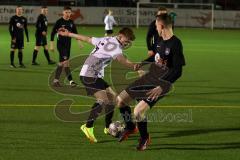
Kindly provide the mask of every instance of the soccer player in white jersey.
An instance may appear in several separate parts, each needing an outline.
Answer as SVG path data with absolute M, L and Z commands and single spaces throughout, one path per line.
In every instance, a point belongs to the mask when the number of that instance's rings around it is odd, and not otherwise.
M 114 18 L 112 14 L 113 14 L 112 10 L 108 10 L 108 14 L 106 15 L 104 19 L 105 27 L 105 36 L 111 36 L 113 33 L 113 26 L 114 24 L 117 25 L 117 23 Z
M 118 35 L 113 37 L 103 37 L 99 38 L 93 37 L 89 37 L 82 35 L 70 33 L 65 29 L 58 30 L 61 36 L 65 36 L 75 38 L 79 40 L 87 42 L 95 46 L 91 53 L 84 63 L 80 73 L 80 80 L 84 85 L 86 89 L 88 95 L 96 97 L 96 101 L 92 107 L 91 111 L 86 124 L 82 125 L 81 129 L 89 140 L 92 142 L 98 142 L 94 135 L 93 128 L 94 130 L 93 124 L 96 119 L 102 111 L 103 107 L 105 108 L 105 119 L 106 125 L 104 129 L 104 133 L 108 135 L 108 127 L 112 121 L 113 113 L 115 105 L 116 94 L 107 83 L 103 80 L 104 74 L 104 69 L 112 60 L 116 60 L 126 66 L 135 70 L 138 68 L 138 64 L 135 64 L 130 61 L 123 55 L 122 50 L 126 47 L 128 47 L 135 38 L 133 31 L 129 28 L 122 28 L 118 33 Z

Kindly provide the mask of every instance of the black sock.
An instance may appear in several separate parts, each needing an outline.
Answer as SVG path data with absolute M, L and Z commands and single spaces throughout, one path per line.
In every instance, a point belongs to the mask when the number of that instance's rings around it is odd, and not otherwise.
M 10 54 L 10 58 L 11 64 L 14 64 L 14 51 L 11 51 Z
M 58 66 L 55 72 L 55 79 L 59 80 L 60 78 L 63 67 L 64 66 Z
M 109 128 L 109 126 L 112 122 L 112 118 L 114 114 L 114 107 L 116 106 L 112 105 L 106 105 L 105 108 L 105 127 L 108 128 Z
M 47 49 L 44 49 L 44 53 L 46 58 L 49 63 L 50 61 L 50 57 L 49 53 Z
M 147 129 L 147 121 L 145 118 L 143 121 L 137 122 L 137 124 L 141 138 L 144 139 L 148 138 L 148 134 L 149 136 Z
M 32 63 L 35 63 L 38 53 L 38 52 L 39 51 L 34 49 L 33 54 Z
M 18 53 L 19 63 L 21 66 L 23 58 L 23 54 L 22 51 L 19 51 Z
M 97 118 L 101 112 L 102 110 L 102 105 L 98 104 L 100 103 L 95 103 L 92 107 L 92 109 L 88 118 L 86 125 L 87 128 L 89 128 L 93 127 L 93 124 L 94 122 Z
M 120 112 L 123 118 L 126 125 L 126 128 L 132 130 L 135 128 L 135 124 L 133 122 L 131 112 L 131 108 L 129 106 L 125 106 L 120 108 Z
M 73 79 L 71 74 L 70 67 L 65 67 L 64 70 L 65 68 L 65 72 L 67 77 L 69 81 L 72 81 Z

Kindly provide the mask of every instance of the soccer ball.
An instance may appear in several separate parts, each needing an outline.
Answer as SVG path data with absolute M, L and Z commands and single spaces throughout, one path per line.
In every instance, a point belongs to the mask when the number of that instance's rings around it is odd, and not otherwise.
M 112 122 L 109 126 L 109 134 L 113 136 L 114 137 L 119 137 L 120 133 L 124 130 L 125 127 L 124 124 L 119 121 L 114 121 L 116 122 Z

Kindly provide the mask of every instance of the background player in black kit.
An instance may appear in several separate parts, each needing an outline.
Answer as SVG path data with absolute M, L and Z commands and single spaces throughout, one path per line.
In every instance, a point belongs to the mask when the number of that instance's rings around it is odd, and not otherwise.
M 55 64 L 55 62 L 51 60 L 49 55 L 47 43 L 47 33 L 48 21 L 46 16 L 48 12 L 48 8 L 46 6 L 42 6 L 41 10 L 41 14 L 38 16 L 37 21 L 35 27 L 36 25 L 36 30 L 35 34 L 36 40 L 36 44 L 33 52 L 32 65 L 39 65 L 36 61 L 37 56 L 41 45 L 42 46 L 44 47 L 44 53 L 46 58 L 48 62 L 48 64 Z
M 23 12 L 23 8 L 21 6 L 17 6 L 16 9 L 16 15 L 12 16 L 9 23 L 9 30 L 11 37 L 11 46 L 10 55 L 11 67 L 16 68 L 15 64 L 14 63 L 14 54 L 16 49 L 18 49 L 19 67 L 24 68 L 25 68 L 25 66 L 22 61 L 23 59 L 23 55 L 22 50 L 24 47 L 24 29 L 27 38 L 27 42 L 29 42 L 29 39 L 27 25 L 27 20 L 26 18 L 22 16 Z
M 154 42 L 155 42 L 157 37 L 159 36 L 158 33 L 157 29 L 156 28 L 156 23 L 155 25 L 156 20 L 154 19 L 150 24 L 148 28 L 148 31 L 146 36 L 146 40 L 148 51 L 148 55 L 150 56 L 154 55 L 155 45 L 154 47 Z M 159 7 L 156 15 L 167 14 L 167 9 L 164 7 Z
M 73 81 L 69 65 L 70 52 L 71 46 L 71 38 L 69 37 L 64 37 L 60 35 L 58 35 L 57 42 L 57 47 L 59 54 L 59 63 L 55 73 L 55 78 L 53 83 L 55 87 L 60 87 L 59 79 L 62 71 L 64 69 L 71 86 L 73 87 L 78 85 Z M 77 30 L 76 26 L 72 20 L 70 19 L 72 11 L 70 7 L 64 7 L 63 13 L 63 17 L 56 21 L 56 22 L 52 30 L 51 36 L 50 49 L 51 50 L 53 51 L 54 50 L 53 43 L 55 34 L 57 33 L 59 29 L 64 28 L 68 30 L 69 32 L 76 33 L 77 35 Z
M 140 133 L 140 139 L 136 150 L 145 150 L 150 142 L 150 138 L 149 134 L 147 130 L 147 120 L 145 116 L 147 110 L 154 106 L 156 102 L 166 94 L 170 91 L 171 86 L 177 79 L 181 77 L 182 73 L 182 68 L 185 64 L 185 62 L 181 40 L 174 35 L 173 35 L 171 18 L 168 14 L 158 15 L 156 21 L 156 25 L 159 35 L 156 41 L 157 45 L 156 54 L 143 61 L 141 65 L 151 62 L 149 72 L 144 75 L 138 79 L 128 86 L 125 90 L 121 92 L 117 98 L 118 104 L 120 111 L 123 116 L 126 126 L 119 139 L 120 142 L 127 139 L 130 134 L 136 133 L 137 129 L 131 118 L 131 109 L 129 106 L 129 102 L 134 99 L 138 101 L 138 103 L 134 109 L 134 116 L 137 122 L 137 126 Z

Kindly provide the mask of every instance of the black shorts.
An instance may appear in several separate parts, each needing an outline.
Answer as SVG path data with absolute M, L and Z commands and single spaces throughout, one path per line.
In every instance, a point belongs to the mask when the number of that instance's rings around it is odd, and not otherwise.
M 59 62 L 62 62 L 68 60 L 70 57 L 70 51 L 71 45 L 67 45 L 59 43 L 57 43 L 57 47 L 59 54 Z
M 42 35 L 35 35 L 36 41 L 36 46 L 43 46 L 47 45 L 47 37 Z
M 107 82 L 106 82 L 101 78 L 96 78 L 90 77 L 80 76 L 80 79 L 81 81 L 85 87 L 87 94 L 87 95 L 91 95 L 91 96 L 95 94 L 97 92 L 101 90 L 106 90 L 109 86 Z
M 168 93 L 171 88 L 171 83 L 167 81 L 157 79 L 152 76 L 148 74 L 146 74 L 132 83 L 125 89 L 127 93 L 128 93 L 130 97 L 138 101 L 144 100 L 150 107 L 153 107 L 159 99 L 163 98 L 166 93 Z M 148 92 L 152 89 L 156 87 L 159 86 L 161 87 L 163 91 L 161 96 L 156 100 L 152 100 L 148 99 L 147 92 Z
M 113 30 L 105 30 L 105 33 L 108 34 L 113 34 Z
M 24 47 L 24 42 L 23 38 L 17 38 L 15 43 L 11 41 L 11 48 L 14 49 L 23 49 Z

